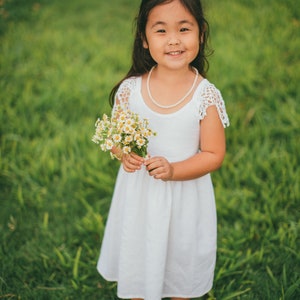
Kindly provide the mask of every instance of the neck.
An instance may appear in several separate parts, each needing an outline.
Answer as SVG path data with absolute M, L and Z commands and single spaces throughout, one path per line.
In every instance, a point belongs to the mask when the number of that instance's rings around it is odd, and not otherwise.
M 188 79 L 190 75 L 194 76 L 195 72 L 191 66 L 187 66 L 186 68 L 178 69 L 171 69 L 163 67 L 156 65 L 152 73 L 152 77 L 163 82 L 172 84 L 176 84 L 176 82 L 180 82 L 182 83 L 183 78 Z
M 147 79 L 146 85 L 149 98 L 154 105 L 158 107 L 163 109 L 167 109 L 176 107 L 185 101 L 190 95 L 193 91 L 196 85 L 198 78 L 198 70 L 195 68 L 193 68 L 194 78 L 192 86 L 190 88 L 186 94 L 176 102 L 174 103 L 173 98 L 170 104 L 164 105 L 160 103 L 153 97 L 151 92 L 150 89 L 150 80 L 152 73 L 155 68 L 156 67 L 153 67 L 148 74 Z M 176 87 L 174 80 L 172 82 L 172 87 L 174 87 Z M 182 84 L 182 80 L 176 85 L 179 86 L 178 84 Z M 167 84 L 166 80 L 164 78 L 165 82 L 165 86 Z M 159 76 L 158 78 L 157 76 L 156 81 L 159 80 Z M 171 82 L 169 79 L 169 83 Z M 174 88 L 173 88 L 173 92 L 174 92 Z M 170 95 L 168 95 L 169 99 Z M 181 78 L 182 79 L 182 75 Z

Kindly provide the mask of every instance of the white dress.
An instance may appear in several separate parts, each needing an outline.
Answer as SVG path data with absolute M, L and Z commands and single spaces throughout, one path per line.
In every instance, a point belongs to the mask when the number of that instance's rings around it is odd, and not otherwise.
M 212 288 L 216 256 L 216 211 L 214 193 L 210 173 L 194 180 L 180 181 L 164 181 L 155 179 L 149 175 L 145 167 L 133 173 L 124 172 L 122 165 L 119 170 L 97 267 L 98 271 L 105 279 L 118 282 L 118 297 L 123 298 L 142 298 L 146 300 L 158 300 L 165 297 L 179 297 L 192 298 L 202 296 Z M 143 100 L 141 93 L 141 77 L 134 77 L 124 80 L 116 95 L 123 106 L 150 120 L 149 127 L 157 132 L 157 136 L 151 138 L 148 147 L 148 153 L 152 156 L 164 156 L 171 162 L 179 161 L 189 158 L 199 151 L 199 121 L 205 117 L 207 108 L 212 105 L 216 106 L 224 128 L 229 124 L 224 102 L 220 93 L 207 79 L 203 79 L 195 91 L 192 99 L 183 107 L 174 113 L 168 114 L 160 114 L 150 109 Z

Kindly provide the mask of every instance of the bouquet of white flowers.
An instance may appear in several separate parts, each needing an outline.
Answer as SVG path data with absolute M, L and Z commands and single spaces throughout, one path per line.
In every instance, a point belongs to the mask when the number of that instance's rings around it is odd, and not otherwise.
M 129 110 L 123 110 L 117 106 L 110 118 L 105 114 L 103 114 L 102 118 L 98 118 L 95 124 L 96 129 L 92 141 L 100 146 L 102 151 L 107 151 L 115 147 L 119 149 L 125 154 L 133 152 L 140 156 L 145 157 L 147 156 L 147 152 L 148 138 L 157 134 L 148 127 L 149 123 L 148 119 L 143 119 L 137 114 Z M 116 156 L 110 152 L 112 159 Z

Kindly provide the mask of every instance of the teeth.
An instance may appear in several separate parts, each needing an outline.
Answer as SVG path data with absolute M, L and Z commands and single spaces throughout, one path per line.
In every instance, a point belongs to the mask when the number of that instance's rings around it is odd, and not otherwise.
M 181 51 L 173 51 L 168 53 L 171 55 L 177 55 L 181 54 Z

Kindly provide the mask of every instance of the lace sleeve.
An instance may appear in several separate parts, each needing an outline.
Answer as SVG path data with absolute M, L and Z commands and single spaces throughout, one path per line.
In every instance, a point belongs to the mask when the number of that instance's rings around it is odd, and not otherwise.
M 114 110 L 115 110 L 117 106 L 123 110 L 128 110 L 129 108 L 129 98 L 132 90 L 134 89 L 136 82 L 134 78 L 128 78 L 130 79 L 125 79 L 121 84 L 118 89 L 115 97 Z
M 208 82 L 208 83 L 202 90 L 200 94 L 201 102 L 199 109 L 199 114 L 200 120 L 204 119 L 207 113 L 206 111 L 209 106 L 215 105 L 224 128 L 229 126 L 230 125 L 228 116 L 226 110 L 224 101 L 220 92 L 214 85 Z

